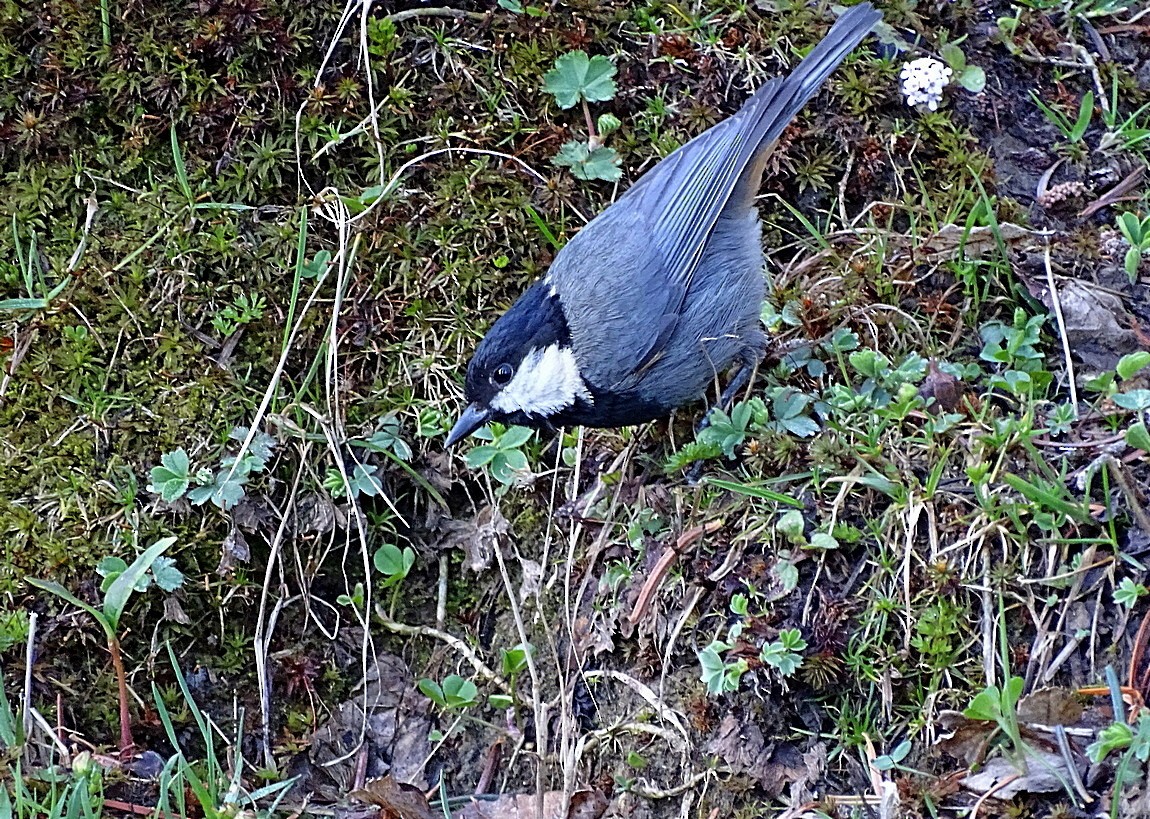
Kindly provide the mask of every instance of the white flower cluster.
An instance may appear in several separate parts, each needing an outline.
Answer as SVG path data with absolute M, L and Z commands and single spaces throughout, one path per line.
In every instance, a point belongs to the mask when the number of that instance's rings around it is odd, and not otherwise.
M 936 111 L 941 100 L 943 90 L 948 84 L 953 70 L 941 62 L 932 58 L 924 57 L 905 64 L 900 73 L 901 92 L 904 96 L 908 105 L 917 107 L 924 105 L 931 111 Z

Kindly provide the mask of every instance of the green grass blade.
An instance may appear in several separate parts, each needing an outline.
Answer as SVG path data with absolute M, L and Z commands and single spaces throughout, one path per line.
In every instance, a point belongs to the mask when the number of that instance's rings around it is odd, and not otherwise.
M 757 484 L 747 484 L 717 478 L 707 477 L 704 481 L 709 485 L 745 496 L 763 500 L 773 501 L 780 504 L 797 508 L 804 508 L 804 503 L 787 494 L 773 491 Z
M 1050 490 L 1027 481 L 1019 476 L 1009 473 L 1003 473 L 1002 481 L 1021 494 L 1028 500 L 1048 509 L 1062 513 L 1079 523 L 1084 523 L 1091 520 L 1089 513 L 1081 504 L 1072 503 Z
M 103 613 L 94 607 L 76 597 L 66 588 L 59 583 L 33 578 L 27 578 L 27 582 L 34 587 L 51 593 L 91 614 L 101 625 L 105 630 L 110 639 L 114 634 L 114 629 L 109 629 L 110 624 Z
M 176 541 L 176 537 L 168 537 L 157 541 L 136 558 L 130 566 L 112 582 L 105 595 L 104 608 L 104 615 L 111 627 L 113 632 L 117 630 L 119 620 L 138 582 L 147 572 L 158 557 Z
M 187 175 L 186 167 L 178 139 L 175 123 L 170 126 L 171 151 L 177 182 L 189 204 L 194 205 L 196 200 Z
M 558 251 L 563 247 L 549 226 L 531 205 L 527 204 L 523 207 L 529 217 L 554 250 Z
M 25 310 L 46 309 L 49 303 L 48 300 L 41 298 L 15 298 L 11 299 L 0 300 L 0 310 Z

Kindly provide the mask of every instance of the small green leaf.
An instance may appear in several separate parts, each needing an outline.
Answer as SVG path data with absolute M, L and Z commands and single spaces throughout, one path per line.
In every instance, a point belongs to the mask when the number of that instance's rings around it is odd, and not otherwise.
M 488 444 L 474 447 L 466 454 L 464 459 L 467 466 L 471 469 L 476 469 L 490 463 L 496 455 L 500 453 L 500 449 L 493 445 Z
M 1126 252 L 1124 259 L 1124 267 L 1125 271 L 1132 282 L 1136 280 L 1141 262 L 1142 250 L 1137 246 L 1129 248 Z
M 383 583 L 383 587 L 389 587 L 398 583 L 408 575 L 415 562 L 416 557 L 413 549 L 406 547 L 402 549 L 393 544 L 385 543 L 373 554 L 373 563 L 376 569 L 387 578 Z
M 191 483 L 190 462 L 185 449 L 181 448 L 172 452 L 161 454 L 161 466 L 153 467 L 150 473 L 151 482 L 147 487 L 148 491 L 153 492 L 160 495 L 164 501 L 171 503 L 183 496 Z
M 622 124 L 618 117 L 610 113 L 604 113 L 597 118 L 597 127 L 600 138 L 607 136 L 620 128 Z
M 1141 224 L 1136 214 L 1128 211 L 1120 214 L 1117 220 L 1117 225 L 1120 231 L 1128 242 L 1136 247 L 1141 244 Z
M 1150 365 L 1150 352 L 1144 351 L 1138 351 L 1126 355 L 1121 358 L 1116 366 L 1115 371 L 1119 377 L 1124 380 L 1129 379 L 1138 372 Z
M 799 572 L 797 566 L 788 560 L 778 562 L 773 570 L 779 581 L 783 592 L 788 594 L 797 587 L 799 578 Z
M 128 569 L 118 576 L 109 588 L 106 594 L 103 607 L 104 616 L 114 632 L 118 629 L 118 623 L 139 579 L 148 572 L 155 560 L 167 549 L 176 542 L 176 537 L 168 537 L 156 541 L 135 559 Z
M 382 482 L 378 476 L 379 467 L 372 464 L 356 464 L 349 478 L 352 498 L 361 494 L 368 497 L 374 497 L 381 494 L 383 490 Z
M 985 89 L 986 83 L 986 77 L 985 72 L 981 67 L 975 66 L 967 66 L 962 71 L 957 73 L 957 81 L 963 88 L 972 93 L 980 93 Z
M 516 448 L 521 446 L 527 442 L 533 433 L 533 430 L 524 426 L 512 426 L 499 438 L 498 443 L 501 448 Z
M 1131 578 L 1124 578 L 1115 590 L 1113 594 L 1115 602 L 1127 608 L 1132 608 L 1140 598 L 1148 593 L 1147 587 L 1140 583 L 1135 583 Z
M 977 695 L 963 712 L 963 716 L 969 719 L 985 721 L 995 721 L 1002 715 L 1001 704 L 1001 693 L 997 686 L 989 686 Z
M 578 141 L 572 141 L 563 145 L 559 152 L 552 160 L 553 164 L 560 167 L 568 167 L 574 176 L 585 181 L 601 180 L 606 181 L 618 181 L 622 176 L 618 154 L 614 149 L 601 146 L 592 151 L 586 144 Z
M 1091 762 L 1097 764 L 1104 760 L 1111 752 L 1124 749 L 1130 746 L 1134 738 L 1133 728 L 1122 722 L 1115 722 L 1099 731 L 1099 739 L 1086 747 L 1086 755 Z
M 952 43 L 948 43 L 940 48 L 940 55 L 949 67 L 957 74 L 961 73 L 966 65 L 966 59 L 964 54 L 958 46 Z
M 238 467 L 229 479 L 230 468 L 224 468 L 217 472 L 211 483 L 191 490 L 187 495 L 194 505 L 202 505 L 210 501 L 222 510 L 227 511 L 235 507 L 244 496 L 245 492 L 244 488 L 247 478 L 247 471 Z
M 448 708 L 465 708 L 475 704 L 478 693 L 477 686 L 471 681 L 456 675 L 450 675 L 443 680 L 442 687 L 443 696 Z
M 327 250 L 321 250 L 309 261 L 302 265 L 301 274 L 301 278 L 312 279 L 318 278 L 327 268 L 331 260 L 331 252 Z
M 488 698 L 488 702 L 491 707 L 500 710 L 506 710 L 512 707 L 514 701 L 512 697 L 504 694 L 491 694 Z
M 490 464 L 491 475 L 499 482 L 505 485 L 514 484 L 519 474 L 528 472 L 528 464 L 526 456 L 520 450 L 499 450 Z
M 811 548 L 825 550 L 833 550 L 839 548 L 839 542 L 830 534 L 822 532 L 815 532 L 810 538 L 810 544 Z
M 1094 100 L 1094 96 L 1091 91 L 1087 91 L 1084 95 L 1080 105 L 1079 115 L 1069 136 L 1072 142 L 1076 142 L 1081 140 L 1089 126 L 1093 114 Z
M 1138 422 L 1130 427 L 1125 434 L 1125 441 L 1129 446 L 1146 452 L 1150 452 L 1150 431 L 1144 422 Z
M 613 100 L 617 90 L 614 80 L 616 69 L 613 63 L 601 54 L 591 58 L 582 50 L 565 53 L 556 60 L 554 68 L 544 76 L 544 89 L 555 97 L 560 108 L 567 109 L 579 103 L 581 99 L 592 102 Z
M 790 542 L 795 543 L 805 543 L 804 530 L 805 525 L 802 513 L 798 510 L 789 510 L 780 517 L 774 528 Z
M 434 681 L 428 678 L 423 678 L 418 681 L 418 688 L 426 697 L 441 707 L 447 707 L 447 702 L 443 691 L 440 685 Z
M 1146 409 L 1150 409 L 1150 389 L 1136 389 L 1114 395 L 1112 399 L 1116 405 L 1128 410 L 1141 411 Z
M 177 569 L 174 560 L 166 556 L 161 556 L 156 558 L 151 567 L 151 575 L 158 587 L 164 591 L 171 592 L 182 586 L 185 580 L 183 573 Z
M 128 565 L 123 559 L 116 556 L 106 556 L 97 564 L 96 571 L 104 580 L 101 585 L 101 592 L 106 592 L 114 580 L 128 568 Z M 136 591 L 145 591 L 148 581 L 145 579 L 142 586 L 138 587 Z
M 520 673 L 527 668 L 529 655 L 533 655 L 534 649 L 531 644 L 520 644 L 511 649 L 502 651 L 502 672 L 504 676 L 512 677 Z

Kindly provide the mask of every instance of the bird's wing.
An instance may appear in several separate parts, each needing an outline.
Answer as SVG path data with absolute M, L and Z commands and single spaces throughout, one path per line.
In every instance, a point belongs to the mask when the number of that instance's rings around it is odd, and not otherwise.
M 756 91 L 736 114 L 711 128 L 662 160 L 619 200 L 651 217 L 652 236 L 667 264 L 668 278 L 682 286 L 684 294 L 689 288 L 704 247 L 719 216 L 740 187 L 739 205 L 749 207 L 760 184 L 763 166 L 782 132 L 843 60 L 875 26 L 882 16 L 867 2 L 849 9 L 790 75 L 767 82 Z
M 653 362 L 679 323 L 676 308 L 682 301 L 681 285 L 668 279 L 663 255 L 652 239 L 653 227 L 641 211 L 612 207 L 588 224 L 559 252 L 543 281 L 560 299 L 582 376 L 594 387 L 601 389 L 624 389 L 627 381 Z
M 759 185 L 764 162 L 784 128 L 882 16 L 867 2 L 846 11 L 830 31 L 790 75 L 764 83 L 736 114 L 711 128 L 667 156 L 584 229 L 560 252 L 548 273 L 553 288 L 561 297 L 574 340 L 604 338 L 609 351 L 575 351 L 585 376 L 601 387 L 618 387 L 636 379 L 659 356 L 676 329 L 698 262 L 719 217 L 734 195 L 740 206 L 750 207 Z

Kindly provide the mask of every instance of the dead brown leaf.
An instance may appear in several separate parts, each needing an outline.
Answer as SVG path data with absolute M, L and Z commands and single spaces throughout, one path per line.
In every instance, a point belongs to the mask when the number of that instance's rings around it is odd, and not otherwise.
M 397 781 L 391 775 L 366 782 L 364 787 L 351 792 L 349 796 L 362 802 L 381 808 L 380 819 L 433 819 L 429 803 L 421 790 L 415 786 Z
M 1027 756 L 1027 770 L 1023 772 L 1005 757 L 996 757 L 987 761 L 978 771 L 964 778 L 961 783 L 964 788 L 976 793 L 985 794 L 993 790 L 993 797 L 1002 800 L 1009 800 L 1021 793 L 1050 793 L 1062 790 L 1069 777 L 1066 761 L 1062 755 L 1043 751 L 1032 748 Z
M 1081 279 L 1070 278 L 1061 280 L 1058 285 L 1058 295 L 1066 338 L 1072 353 L 1087 366 L 1102 370 L 1112 369 L 1123 355 L 1144 347 L 1138 333 L 1132 329 L 1137 323 L 1118 295 Z M 1046 281 L 1019 276 L 1030 293 L 1052 311 L 1055 305 Z
M 960 380 L 953 376 L 940 370 L 936 361 L 932 359 L 929 363 L 928 373 L 919 390 L 919 395 L 926 400 L 935 399 L 935 407 L 945 412 L 954 412 L 958 407 L 964 393 L 964 386 Z
M 250 558 L 250 551 L 245 537 L 238 526 L 233 524 L 221 545 L 221 557 L 217 569 L 217 573 L 223 575 L 230 574 L 238 564 L 246 564 Z
M 445 519 L 439 523 L 441 535 L 435 545 L 439 549 L 460 548 L 465 554 L 465 566 L 475 572 L 481 572 L 490 566 L 497 543 L 509 532 L 509 522 L 496 507 L 486 506 L 475 517 L 466 519 Z
M 1039 237 L 1039 233 L 1012 223 L 1004 222 L 995 227 L 989 226 L 976 226 L 967 230 L 965 226 L 953 224 L 943 226 L 940 230 L 920 243 L 915 254 L 929 263 L 937 263 L 953 259 L 961 253 L 964 258 L 971 259 L 982 258 L 997 250 L 999 238 L 1006 244 L 1022 243 L 1026 240 Z
M 993 722 L 969 719 L 960 712 L 951 710 L 942 710 L 937 717 L 941 730 L 935 746 L 952 757 L 961 760 L 968 766 L 974 764 L 985 756 L 992 733 L 997 729 Z
M 733 714 L 728 714 L 722 721 L 715 735 L 705 746 L 705 753 L 718 755 L 733 772 L 750 777 L 772 796 L 780 795 L 787 785 L 797 782 L 807 782 L 817 778 L 819 772 L 811 769 L 818 766 L 818 755 L 803 754 L 794 746 L 789 743 L 768 743 L 759 727 L 753 723 L 742 721 Z
M 1021 698 L 1017 705 L 1018 718 L 1022 723 L 1033 726 L 1076 726 L 1082 718 L 1084 708 L 1077 695 L 1073 690 L 1055 687 L 1047 687 L 1035 691 Z
M 305 785 L 322 798 L 337 799 L 353 789 L 361 776 L 378 777 L 387 774 L 400 781 L 423 787 L 427 785 L 422 763 L 431 750 L 427 737 L 431 727 L 428 702 L 416 689 L 413 677 L 402 659 L 393 655 L 381 655 L 369 669 L 364 686 L 351 698 L 336 707 L 329 718 L 312 736 L 306 760 L 310 768 Z

